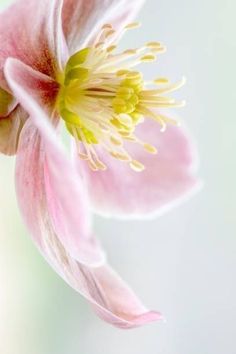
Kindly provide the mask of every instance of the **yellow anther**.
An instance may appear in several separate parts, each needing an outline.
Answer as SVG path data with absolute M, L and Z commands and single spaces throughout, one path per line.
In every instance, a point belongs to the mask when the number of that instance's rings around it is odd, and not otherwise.
M 107 48 L 107 52 L 110 53 L 116 49 L 118 47 L 116 45 L 112 45 Z
M 129 155 L 128 154 L 124 154 L 116 152 L 111 151 L 110 154 L 111 156 L 119 160 L 124 161 L 130 161 L 131 159 Z
M 78 155 L 80 158 L 80 159 L 85 161 L 89 159 L 89 156 L 80 152 L 79 151 Z
M 160 46 L 162 47 L 155 47 L 151 48 L 151 51 L 155 53 L 165 53 L 166 51 L 166 47 L 164 46 Z
M 161 43 L 159 42 L 153 42 L 155 41 L 146 43 L 146 47 L 149 48 L 157 48 L 161 47 Z
M 142 78 L 142 77 L 141 73 L 136 71 L 131 71 L 133 72 L 128 72 L 126 76 L 126 78 L 131 79 L 137 79 L 141 80 Z
M 107 166 L 102 162 L 99 160 L 96 161 L 96 168 L 97 166 L 98 170 L 102 170 L 103 171 L 107 170 Z
M 110 30 L 106 32 L 108 33 L 105 34 L 105 38 L 107 38 L 111 36 L 115 33 L 117 32 L 113 29 Z
M 148 152 L 152 154 L 157 154 L 157 149 L 153 146 L 149 144 L 145 143 L 146 144 L 143 144 L 144 149 Z
M 168 84 L 169 82 L 170 81 L 166 78 L 158 78 L 154 80 L 154 83 L 159 84 Z
M 95 172 L 99 170 L 96 164 L 93 160 L 89 159 L 88 162 L 87 162 L 90 169 Z
M 105 24 L 102 26 L 102 30 L 107 29 L 112 29 L 113 28 L 111 24 Z
M 145 168 L 145 166 L 141 163 L 138 161 L 134 160 L 129 164 L 131 168 L 132 169 L 136 172 L 142 172 Z
M 144 56 L 139 59 L 143 62 L 151 62 L 156 60 L 157 59 L 155 55 L 151 54 L 148 54 Z
M 126 50 L 122 53 L 128 55 L 133 55 L 137 54 L 137 50 L 135 49 L 129 49 L 127 50 Z
M 140 27 L 141 26 L 140 22 L 132 22 L 134 23 L 130 23 L 124 27 L 126 28 L 124 29 L 135 29 Z
M 125 131 L 119 131 L 119 133 L 122 137 L 126 138 L 130 137 L 132 132 L 128 131 L 129 132 Z

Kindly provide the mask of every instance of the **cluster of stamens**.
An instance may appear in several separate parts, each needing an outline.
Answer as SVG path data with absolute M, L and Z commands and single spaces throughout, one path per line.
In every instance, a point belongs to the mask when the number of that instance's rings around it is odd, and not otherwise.
M 75 138 L 80 158 L 87 161 L 92 171 L 105 170 L 107 167 L 99 157 L 97 146 L 102 147 L 108 154 L 114 158 L 128 163 L 133 170 L 142 171 L 145 167 L 141 162 L 133 159 L 124 146 L 126 141 L 140 144 L 148 153 L 157 154 L 157 149 L 148 143 L 141 140 L 134 134 L 136 126 L 144 121 L 144 117 L 158 122 L 161 127 L 161 132 L 165 130 L 168 123 L 177 124 L 177 122 L 159 113 L 157 109 L 168 107 L 178 107 L 183 106 L 184 102 L 177 102 L 173 99 L 165 96 L 167 94 L 179 88 L 184 84 L 184 80 L 176 84 L 170 84 L 166 78 L 158 78 L 151 82 L 144 81 L 142 74 L 134 69 L 138 64 L 156 61 L 157 55 L 165 51 L 165 47 L 160 42 L 150 42 L 138 49 L 129 49 L 115 55 L 117 34 L 111 25 L 107 24 L 103 26 L 93 46 L 81 50 L 73 55 L 67 62 L 59 96 L 59 110 L 68 130 Z M 139 24 L 133 23 L 126 26 L 124 30 L 136 28 Z

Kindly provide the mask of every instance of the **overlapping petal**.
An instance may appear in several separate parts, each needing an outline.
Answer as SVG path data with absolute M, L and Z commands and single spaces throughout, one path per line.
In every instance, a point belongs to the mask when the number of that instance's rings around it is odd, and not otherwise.
M 159 128 L 155 122 L 147 121 L 137 128 L 137 135 L 144 141 L 152 144 L 158 148 L 158 155 L 153 155 L 149 154 L 140 146 L 136 144 L 129 144 L 127 147 L 133 157 L 145 165 L 145 170 L 140 173 L 135 172 L 126 164 L 111 158 L 101 150 L 102 159 L 108 167 L 106 171 L 94 172 L 89 169 L 85 162 L 77 158 L 78 168 L 84 175 L 88 190 L 90 194 L 90 198 L 96 212 L 104 214 L 108 216 L 123 216 L 128 217 L 146 215 L 164 211 L 183 199 L 189 194 L 199 187 L 199 182 L 195 175 L 196 165 L 196 154 L 192 144 L 187 134 L 181 128 L 169 126 L 165 132 L 160 132 Z
M 0 87 L 6 87 L 6 83 L 4 79 L 3 72 L 4 63 L 8 57 L 12 57 L 17 58 L 34 68 L 43 73 L 54 77 L 56 72 L 61 66 L 67 53 L 64 38 L 62 31 L 61 18 L 62 0 L 30 0 L 26 1 L 17 1 L 0 14 Z
M 11 58 L 7 63 L 5 71 L 6 77 L 12 90 L 22 105 L 28 112 L 30 117 L 26 123 L 21 134 L 19 147 L 17 156 L 16 175 L 17 194 L 22 213 L 38 247 L 51 265 L 73 288 L 84 296 L 92 305 L 101 318 L 117 327 L 124 328 L 132 328 L 148 322 L 161 319 L 161 314 L 147 311 L 131 290 L 107 265 L 89 264 L 88 260 L 91 255 L 86 248 L 94 241 L 90 234 L 89 226 L 85 227 L 87 214 L 82 209 L 86 206 L 86 196 L 82 192 L 79 178 L 70 178 L 75 172 L 69 161 L 63 159 L 63 151 L 59 146 L 52 128 L 47 121 L 45 114 L 34 99 L 35 95 L 31 95 L 29 85 L 23 80 L 27 70 L 32 84 L 34 74 L 36 82 L 39 76 L 23 64 Z M 65 240 L 65 237 L 70 235 L 72 225 L 76 226 L 78 247 L 75 243 L 71 244 L 71 239 Z M 81 197 L 85 198 L 79 201 L 75 194 L 81 192 Z M 90 249 L 98 250 L 94 243 Z M 73 217 L 76 211 L 77 226 Z M 59 172 L 63 167 L 63 175 Z M 75 250 L 80 252 L 79 258 Z M 64 238 L 62 238 L 61 230 L 64 234 Z M 59 215 L 62 210 L 63 215 Z
M 96 268 L 83 265 L 77 261 L 75 259 L 70 252 L 60 240 L 53 224 L 49 211 L 50 207 L 45 190 L 45 182 L 47 172 L 43 169 L 43 164 L 46 157 L 46 151 L 43 146 L 44 144 L 35 128 L 29 120 L 26 124 L 23 132 L 21 136 L 19 150 L 17 157 L 16 174 L 17 193 L 21 209 L 26 218 L 27 223 L 35 238 L 35 242 L 44 256 L 50 264 L 63 278 L 67 283 L 86 298 L 93 306 L 95 310 L 101 318 L 114 325 L 119 327 L 126 328 L 134 327 L 161 318 L 158 313 L 148 312 L 142 305 L 132 292 L 112 270 L 107 266 L 103 266 Z M 78 237 L 81 230 L 77 229 Z
M 6 64 L 5 73 L 8 83 L 20 103 L 30 115 L 30 120 L 34 122 L 35 126 L 38 130 L 38 134 L 44 138 L 44 143 L 40 147 L 42 152 L 41 159 L 38 158 L 37 170 L 31 177 L 31 184 L 35 183 L 41 170 L 44 170 L 44 183 L 39 193 L 45 193 L 47 200 L 47 210 L 50 215 L 50 219 L 58 237 L 67 250 L 76 259 L 83 263 L 97 264 L 103 261 L 104 255 L 96 243 L 91 235 L 90 228 L 90 218 L 88 211 L 87 196 L 79 177 L 72 165 L 68 160 L 63 149 L 59 142 L 52 124 L 52 116 L 46 116 L 50 111 L 50 106 L 43 104 L 44 110 L 40 108 L 40 104 L 45 101 L 45 95 L 46 89 L 53 87 L 53 81 L 46 76 L 37 72 L 15 59 L 9 59 Z M 22 183 L 21 188 L 18 188 L 20 206 L 25 220 L 35 238 L 46 236 L 47 227 L 44 224 L 44 219 L 40 214 L 40 208 L 32 208 L 38 201 L 33 199 L 37 191 L 37 187 L 34 194 L 27 197 L 28 189 L 28 185 Z M 17 182 L 20 178 L 26 180 L 28 169 L 22 164 L 18 163 Z M 29 151 L 36 148 L 33 137 L 28 143 L 29 147 Z M 22 156 L 19 150 L 18 159 Z M 36 135 L 35 141 L 39 140 Z
M 82 47 L 87 46 L 89 42 L 91 42 L 98 33 L 101 27 L 106 23 L 110 23 L 119 31 L 123 28 L 121 27 L 134 19 L 144 2 L 144 0 L 85 0 L 87 1 L 79 0 L 64 0 L 63 15 L 63 27 L 70 52 L 73 53 Z

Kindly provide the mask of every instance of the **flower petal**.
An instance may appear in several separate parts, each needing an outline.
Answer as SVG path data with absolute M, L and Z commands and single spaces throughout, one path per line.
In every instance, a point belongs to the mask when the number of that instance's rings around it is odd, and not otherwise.
M 16 60 L 9 60 L 6 65 L 5 72 L 9 85 L 22 106 L 27 110 L 31 117 L 26 123 L 21 134 L 17 157 L 16 172 L 16 186 L 19 203 L 25 220 L 33 236 L 36 243 L 44 256 L 51 265 L 63 278 L 67 283 L 87 299 L 101 318 L 117 327 L 124 328 L 132 328 L 162 318 L 158 312 L 148 312 L 131 290 L 107 265 L 98 266 L 98 262 L 94 264 L 94 256 L 99 256 L 98 247 L 90 233 L 90 229 L 86 224 L 86 211 L 82 211 L 86 203 L 79 177 L 75 176 L 75 172 L 70 162 L 65 159 L 62 149 L 57 142 L 55 134 L 51 126 L 47 121 L 44 111 L 38 106 L 32 84 L 34 72 Z M 68 230 L 74 234 L 75 228 L 77 232 L 77 244 L 70 238 L 71 234 L 67 232 Z M 25 83 L 26 73 L 28 73 L 28 79 Z M 83 234 L 87 232 L 87 238 Z M 75 224 L 77 220 L 77 230 Z M 61 231 L 65 232 L 62 236 Z M 89 262 L 92 258 L 93 262 Z
M 85 0 L 87 1 L 79 0 L 64 0 L 63 15 L 63 26 L 69 49 L 71 53 L 76 51 L 87 45 L 91 41 L 93 40 L 102 26 L 107 23 L 112 23 L 118 31 L 126 24 L 134 18 L 144 2 L 144 0 L 132 0 L 128 1 L 124 0 Z
M 27 114 L 22 108 L 18 105 L 8 116 L 0 118 L 0 152 L 7 155 L 13 155 L 15 154 L 17 150 L 19 137 L 21 130 L 28 115 Z
M 123 328 L 129 328 L 138 326 L 151 321 L 161 319 L 160 313 L 148 312 L 133 293 L 111 269 L 105 265 L 98 267 L 90 267 L 80 262 L 76 261 L 71 250 L 67 248 L 68 244 L 62 243 L 61 239 L 57 233 L 51 213 L 50 199 L 47 194 L 46 190 L 47 178 L 47 169 L 43 168 L 45 163 L 48 164 L 50 160 L 47 149 L 38 132 L 29 119 L 23 129 L 20 139 L 19 150 L 17 155 L 16 174 L 16 183 L 18 199 L 22 213 L 28 226 L 39 249 L 49 263 L 61 276 L 67 283 L 86 298 L 92 305 L 100 317 L 106 321 L 116 326 Z M 83 250 L 83 241 L 80 236 L 81 228 L 78 226 L 77 234 L 81 249 Z M 70 220 L 68 215 L 64 215 L 62 222 L 68 223 Z M 78 218 L 82 224 L 83 222 L 78 213 Z M 78 206 L 74 204 L 74 210 Z
M 163 320 L 163 316 L 159 312 L 147 310 L 129 287 L 125 283 L 109 266 L 104 266 L 99 268 L 95 268 L 92 270 L 87 268 L 82 270 L 87 280 L 90 278 L 89 295 L 86 295 L 87 299 L 92 303 L 95 310 L 100 317 L 104 320 L 119 328 L 127 329 L 136 327 L 155 321 Z
M 78 159 L 78 168 L 84 174 L 91 200 L 94 206 L 96 212 L 108 216 L 129 216 L 133 217 L 147 215 L 151 213 L 160 213 L 173 206 L 199 187 L 199 182 L 195 176 L 196 164 L 196 156 L 192 145 L 184 130 L 178 127 L 168 127 L 165 133 L 161 133 L 156 123 L 146 120 L 146 122 L 139 126 L 137 130 L 137 135 L 144 141 L 157 147 L 158 151 L 157 155 L 148 154 L 142 147 L 137 144 L 129 144 L 128 149 L 133 157 L 145 165 L 145 170 L 141 172 L 135 172 L 125 163 L 111 158 L 102 152 L 99 155 L 102 160 L 108 167 L 106 171 L 93 172 L 89 168 L 86 163 Z
M 65 43 L 62 31 L 61 16 L 62 0 L 42 0 L 38 1 L 32 0 L 26 1 L 18 1 L 9 7 L 0 14 L 0 41 L 1 45 L 0 52 L 0 85 L 3 89 L 5 84 L 3 73 L 3 69 L 5 61 L 9 57 L 17 58 L 27 64 L 43 73 L 53 77 L 55 76 L 55 71 L 59 69 L 64 59 L 61 55 L 65 55 Z
M 35 238 L 42 237 L 44 231 L 47 238 L 46 230 L 42 230 L 44 220 L 41 215 L 40 200 L 44 194 L 47 201 L 47 210 L 55 231 L 60 240 L 71 256 L 83 263 L 96 264 L 103 262 L 104 255 L 99 246 L 94 242 L 93 238 L 90 234 L 90 219 L 88 213 L 88 205 L 86 193 L 82 185 L 82 181 L 76 172 L 74 166 L 69 162 L 61 145 L 58 140 L 56 133 L 49 121 L 50 117 L 45 115 L 50 111 L 49 105 L 45 105 L 41 109 L 39 105 L 45 103 L 45 97 L 44 97 L 46 84 L 52 85 L 51 80 L 44 75 L 36 72 L 22 63 L 14 59 L 8 59 L 5 70 L 6 79 L 15 96 L 30 116 L 29 120 L 33 122 L 34 126 L 38 129 L 38 133 L 34 132 L 29 134 L 28 143 L 24 145 L 23 153 L 19 151 L 17 155 L 17 173 L 17 178 L 19 201 L 25 219 L 32 233 Z M 37 185 L 37 179 L 42 169 L 44 172 L 42 185 Z M 33 159 L 37 161 L 35 167 L 32 163 Z M 39 156 L 34 156 L 39 149 L 40 153 Z M 37 136 L 39 133 L 43 141 L 43 143 Z M 38 203 L 38 207 L 32 207 Z M 25 159 L 24 154 L 29 156 Z M 37 192 L 41 195 L 37 197 Z M 38 198 L 38 201 L 33 198 Z

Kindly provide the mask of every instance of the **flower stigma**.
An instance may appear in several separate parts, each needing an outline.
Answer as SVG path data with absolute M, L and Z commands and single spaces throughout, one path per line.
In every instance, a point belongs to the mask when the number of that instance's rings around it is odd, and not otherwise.
M 126 162 L 135 172 L 143 171 L 145 167 L 141 162 L 132 158 L 125 147 L 125 142 L 131 142 L 139 144 L 150 154 L 156 154 L 157 150 L 154 146 L 138 138 L 135 134 L 135 128 L 147 118 L 158 122 L 163 133 L 168 123 L 178 125 L 176 121 L 158 112 L 158 109 L 173 107 L 180 107 L 184 105 L 184 101 L 179 102 L 165 95 L 181 87 L 185 83 L 184 79 L 175 84 L 170 84 L 168 79 L 160 77 L 151 81 L 144 81 L 142 73 L 135 70 L 136 66 L 142 63 L 154 62 L 159 54 L 165 52 L 165 48 L 160 42 L 150 42 L 138 49 L 129 49 L 116 54 L 117 33 L 110 24 L 106 24 L 102 28 L 93 46 L 81 50 L 71 56 L 66 65 L 58 99 L 59 111 L 68 131 L 75 139 L 79 157 L 87 162 L 92 171 L 106 170 L 107 166 L 99 157 L 98 147 L 103 148 L 109 155 L 118 160 Z M 122 32 L 138 27 L 139 23 L 131 23 L 126 26 Z

